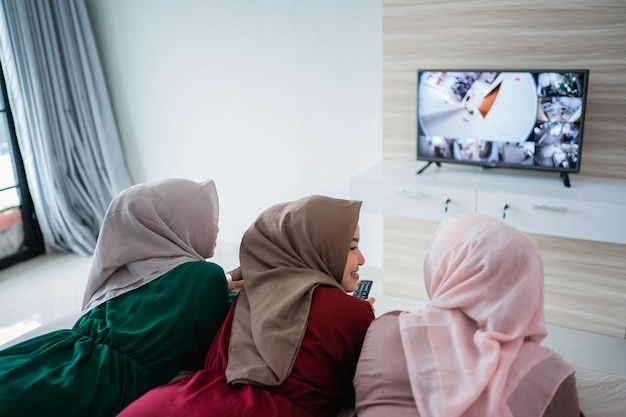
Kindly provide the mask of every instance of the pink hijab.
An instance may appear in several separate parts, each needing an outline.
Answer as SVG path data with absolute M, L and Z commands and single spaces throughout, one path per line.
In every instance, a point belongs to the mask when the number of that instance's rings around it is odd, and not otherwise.
M 448 217 L 442 221 L 426 256 L 424 267 L 424 278 L 430 301 L 422 311 L 415 313 L 403 313 L 400 317 L 400 330 L 408 367 L 411 387 L 420 416 L 493 416 L 504 417 L 513 415 L 505 401 L 530 369 L 543 359 L 556 354 L 538 345 L 547 334 L 544 317 L 544 283 L 543 268 L 538 247 L 530 237 L 498 220 L 480 215 L 468 215 L 461 217 Z M 532 402 L 541 402 L 545 408 L 556 388 L 554 381 L 546 381 L 538 392 L 545 392 L 545 398 L 534 398 Z
M 83 302 L 82 315 L 106 301 L 137 288 L 152 281 L 182 263 L 205 260 L 213 254 L 218 232 L 218 198 L 215 183 L 211 179 L 200 183 L 183 179 L 167 179 L 133 186 L 123 191 L 113 199 L 104 218 L 96 246 Z

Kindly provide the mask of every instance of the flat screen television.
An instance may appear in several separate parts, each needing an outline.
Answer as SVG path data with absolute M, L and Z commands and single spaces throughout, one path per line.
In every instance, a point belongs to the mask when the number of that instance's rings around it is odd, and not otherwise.
M 451 163 L 471 165 L 492 168 L 515 168 L 558 172 L 563 179 L 565 186 L 569 186 L 569 173 L 578 173 L 580 169 L 589 70 L 417 70 L 417 160 L 428 162 L 417 174 L 432 164 Z

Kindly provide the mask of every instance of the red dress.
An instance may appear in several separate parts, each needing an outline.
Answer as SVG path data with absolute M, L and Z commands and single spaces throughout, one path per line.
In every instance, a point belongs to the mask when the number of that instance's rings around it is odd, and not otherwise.
M 204 369 L 178 382 L 153 389 L 130 405 L 121 413 L 119 417 L 158 416 L 210 417 L 237 416 L 271 417 L 282 416 L 324 417 L 337 415 L 344 405 L 353 404 L 354 396 L 352 381 L 365 335 L 374 315 L 368 302 L 355 298 L 336 288 L 318 287 L 314 293 L 305 334 L 291 373 L 280 386 L 266 388 L 250 385 L 231 386 L 225 382 L 225 371 L 227 364 L 227 355 L 234 309 L 230 311 L 208 354 Z

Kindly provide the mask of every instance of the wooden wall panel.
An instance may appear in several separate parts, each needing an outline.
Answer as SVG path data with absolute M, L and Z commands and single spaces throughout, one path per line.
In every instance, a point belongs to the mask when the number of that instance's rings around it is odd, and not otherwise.
M 626 264 L 624 258 L 626 246 L 616 244 L 549 237 L 545 236 L 533 235 L 541 248 L 546 278 L 545 301 L 546 319 L 553 323 L 620 337 L 626 337 Z
M 626 178 L 626 0 L 502 0 L 496 1 L 458 0 L 383 0 L 383 122 L 384 126 L 383 155 L 385 160 L 415 160 L 416 154 L 416 73 L 419 68 L 561 68 L 590 69 L 590 75 L 585 129 L 583 137 L 581 175 Z M 546 318 L 553 323 L 624 337 L 626 327 L 626 246 L 537 236 L 543 253 L 546 270 Z M 384 233 L 384 291 L 426 299 L 422 280 L 422 260 L 436 226 L 432 223 L 386 217 Z M 616 226 L 623 225 L 623 219 L 616 219 Z
M 541 249 L 545 273 L 545 308 L 546 320 L 550 323 L 623 338 L 626 337 L 626 277 L 624 277 L 624 245 L 531 235 L 538 243 Z M 396 217 L 386 216 L 384 222 L 384 291 L 388 293 L 412 297 L 423 300 L 428 299 L 423 282 L 423 261 L 437 226 L 438 222 L 411 220 Z
M 383 280 L 384 292 L 426 300 L 428 299 L 423 282 L 423 260 L 438 224 L 437 222 L 410 220 L 391 216 L 385 216 L 383 228 L 384 249 L 383 260 L 384 269 Z
M 462 0 L 454 1 L 436 0 L 383 0 L 383 75 L 384 159 L 416 159 L 416 70 L 421 68 L 578 68 L 590 70 L 587 114 L 582 147 L 581 174 L 607 177 L 626 178 L 626 0 L 508 0 L 490 1 Z

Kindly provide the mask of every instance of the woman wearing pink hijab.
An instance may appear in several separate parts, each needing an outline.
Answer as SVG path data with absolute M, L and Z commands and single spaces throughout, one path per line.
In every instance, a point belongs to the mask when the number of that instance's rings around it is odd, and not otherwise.
M 0 416 L 76 416 L 105 417 L 116 415 L 122 408 L 153 387 L 167 383 L 180 372 L 199 369 L 213 339 L 229 310 L 229 283 L 223 270 L 219 265 L 206 261 L 214 252 L 218 230 L 218 198 L 214 182 L 210 180 L 200 183 L 183 179 L 169 179 L 135 185 L 123 191 L 113 199 L 104 218 L 98 239 L 84 297 L 83 314 L 71 329 L 64 329 L 45 334 L 0 351 Z
M 538 246 L 530 237 L 498 220 L 480 215 L 446 218 L 438 228 L 424 263 L 424 278 L 430 301 L 419 313 L 390 312 L 376 319 L 368 330 L 355 375 L 356 410 L 359 417 L 386 416 L 454 417 L 459 416 L 490 417 L 579 417 L 580 413 L 573 368 L 556 353 L 540 344 L 547 334 L 544 317 L 544 274 Z

